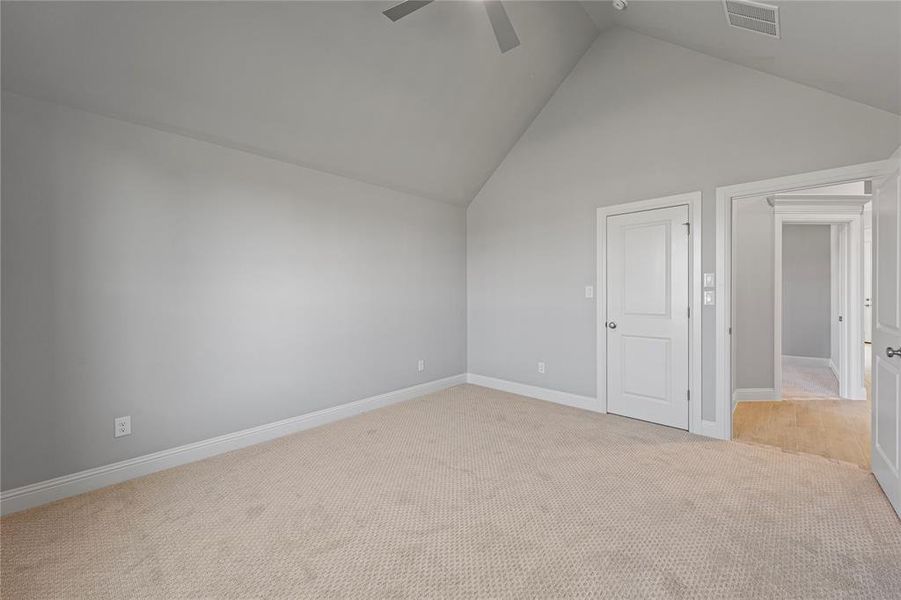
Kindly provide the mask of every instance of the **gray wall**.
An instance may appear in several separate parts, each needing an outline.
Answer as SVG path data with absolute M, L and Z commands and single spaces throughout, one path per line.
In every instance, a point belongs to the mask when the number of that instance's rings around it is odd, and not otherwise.
M 465 366 L 465 209 L 309 170 L 155 130 L 4 93 L 2 116 L 2 489 L 7 489 L 464 372 Z M 113 418 L 131 414 L 134 435 L 113 440 Z M 419 357 L 426 360 L 425 373 L 416 372 Z
M 829 225 L 787 225 L 783 225 L 783 296 L 782 347 L 783 355 L 822 358 L 831 358 L 830 325 L 831 303 L 831 229 Z
M 748 198 L 737 200 L 733 203 L 733 336 L 734 388 L 774 389 L 774 213 L 765 198 Z
M 622 29 L 599 36 L 467 210 L 468 358 L 470 372 L 579 394 L 596 395 L 595 302 L 584 298 L 584 286 L 596 282 L 596 207 L 696 190 L 703 191 L 703 269 L 715 270 L 714 187 L 886 158 L 898 146 L 898 116 Z M 703 310 L 703 416 L 715 419 L 715 351 L 714 310 Z M 536 361 L 546 361 L 546 375 L 537 374 Z

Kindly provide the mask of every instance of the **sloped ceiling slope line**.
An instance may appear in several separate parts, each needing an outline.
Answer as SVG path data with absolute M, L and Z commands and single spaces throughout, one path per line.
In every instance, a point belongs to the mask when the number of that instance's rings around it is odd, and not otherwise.
M 901 115 L 901 2 L 779 2 L 784 39 L 778 40 L 728 27 L 720 1 L 631 1 L 626 11 L 615 11 L 608 0 L 577 2 L 508 2 L 507 10 L 523 45 L 505 54 L 500 54 L 484 9 L 478 2 L 437 1 L 393 24 L 380 13 L 395 2 L 386 2 L 218 3 L 113 3 L 61 2 L 2 3 L 2 69 L 4 89 L 440 201 L 467 206 L 593 42 L 619 26 Z
M 483 6 L 474 2 L 435 2 L 393 24 L 380 12 L 394 3 L 357 1 L 276 3 L 141 2 L 125 3 L 56 2 L 2 4 L 2 75 L 5 90 L 260 154 L 271 158 L 458 205 L 467 205 L 597 36 L 598 29 L 579 2 L 510 2 L 506 8 L 523 44 L 501 55 Z
M 763 0 L 768 4 L 779 6 L 781 39 L 775 39 L 756 33 L 732 28 L 727 23 L 722 1 L 705 0 L 631 0 L 626 11 L 615 11 L 608 0 L 586 0 L 583 4 L 589 14 L 599 22 L 613 21 L 617 25 L 718 58 L 774 75 L 896 114 L 901 115 L 901 1 L 890 0 Z

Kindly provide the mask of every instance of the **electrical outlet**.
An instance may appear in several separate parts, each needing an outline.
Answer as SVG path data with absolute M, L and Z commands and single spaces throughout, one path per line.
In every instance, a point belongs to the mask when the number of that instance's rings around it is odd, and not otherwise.
M 126 416 L 114 419 L 114 437 L 120 437 L 124 436 L 131 435 L 131 423 L 130 416 Z
M 703 287 L 707 288 L 711 288 L 715 287 L 715 273 L 703 273 Z
M 538 373 L 543 374 L 545 373 L 545 363 L 543 362 L 538 362 Z
M 424 370 L 424 360 L 420 359 L 418 362 L 418 367 L 417 365 L 418 371 L 419 372 L 423 372 Z

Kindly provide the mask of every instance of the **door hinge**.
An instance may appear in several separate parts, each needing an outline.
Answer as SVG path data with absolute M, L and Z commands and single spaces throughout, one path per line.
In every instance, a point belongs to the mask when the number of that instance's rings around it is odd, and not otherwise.
M 690 401 L 691 399 L 690 396 L 690 390 L 687 390 L 687 401 L 691 402 Z
M 689 222 L 684 223 L 685 227 L 686 226 L 688 235 L 691 235 L 691 223 Z
M 690 320 L 691 317 L 691 307 L 688 307 L 687 311 L 687 315 Z

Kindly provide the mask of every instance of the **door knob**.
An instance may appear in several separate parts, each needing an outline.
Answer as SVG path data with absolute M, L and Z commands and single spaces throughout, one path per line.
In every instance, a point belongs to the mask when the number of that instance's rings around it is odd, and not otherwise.
M 609 321 L 608 327 L 611 329 L 616 329 L 617 325 L 616 323 L 611 321 L 610 323 Z
M 897 357 L 901 357 L 901 347 L 894 349 L 890 347 L 886 347 L 886 354 L 888 358 Z

